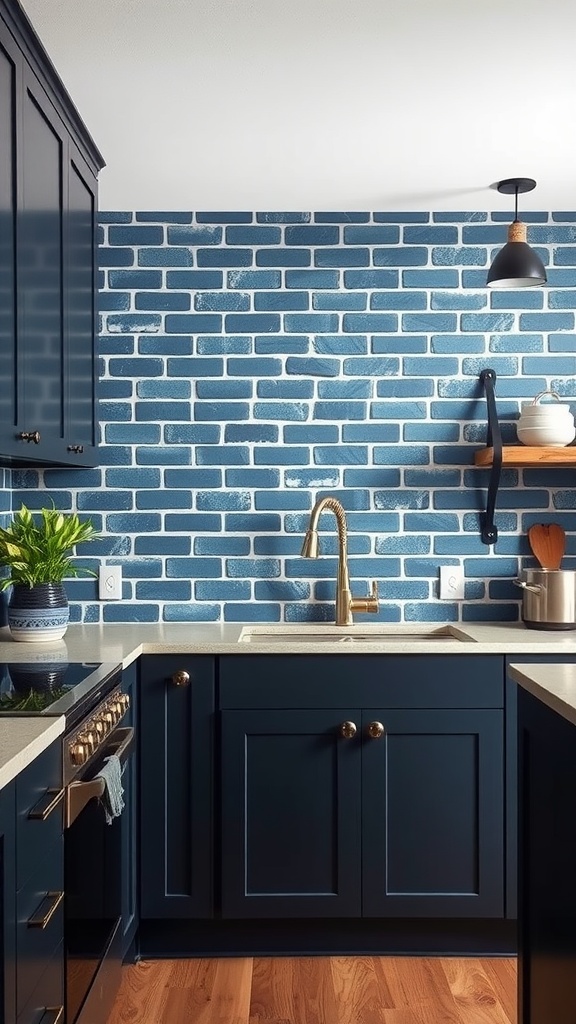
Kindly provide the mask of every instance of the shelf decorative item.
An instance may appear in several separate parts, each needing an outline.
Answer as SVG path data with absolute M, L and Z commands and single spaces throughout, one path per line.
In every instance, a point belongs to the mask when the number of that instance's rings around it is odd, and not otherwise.
M 64 514 L 53 508 L 43 508 L 36 519 L 28 508 L 22 505 L 7 528 L 0 528 L 0 565 L 8 569 L 7 575 L 0 580 L 0 590 L 12 589 L 8 605 L 8 624 L 14 640 L 38 642 L 59 640 L 65 635 L 69 619 L 69 607 L 63 579 L 81 574 L 96 575 L 91 570 L 74 564 L 70 554 L 78 543 L 96 539 L 97 533 L 90 520 L 81 522 L 76 513 Z
M 521 411 L 517 429 L 518 440 L 524 445 L 539 447 L 545 446 L 564 447 L 572 442 L 576 436 L 574 418 L 569 405 L 560 401 L 560 397 L 555 391 L 546 390 L 539 393 L 530 404 L 525 404 Z M 555 401 L 538 404 L 540 399 L 547 395 L 551 396 Z

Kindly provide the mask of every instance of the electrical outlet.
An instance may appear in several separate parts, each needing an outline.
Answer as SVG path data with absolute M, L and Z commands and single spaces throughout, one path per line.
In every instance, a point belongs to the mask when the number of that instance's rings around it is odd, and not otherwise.
M 122 565 L 114 565 L 112 566 L 100 566 L 99 571 L 99 598 L 102 600 L 122 600 Z
M 465 595 L 464 590 L 464 576 L 462 567 L 458 565 L 454 566 L 440 566 L 440 599 L 445 600 L 463 600 Z

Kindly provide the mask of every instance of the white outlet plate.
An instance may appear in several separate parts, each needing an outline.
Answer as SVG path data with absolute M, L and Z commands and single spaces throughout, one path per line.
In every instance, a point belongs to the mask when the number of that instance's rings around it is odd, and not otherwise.
M 118 565 L 112 566 L 100 566 L 99 571 L 99 598 L 102 600 L 122 600 L 122 566 Z
M 465 584 L 463 570 L 461 566 L 458 565 L 454 566 L 440 566 L 440 599 L 445 600 L 463 600 L 465 595 L 464 588 Z

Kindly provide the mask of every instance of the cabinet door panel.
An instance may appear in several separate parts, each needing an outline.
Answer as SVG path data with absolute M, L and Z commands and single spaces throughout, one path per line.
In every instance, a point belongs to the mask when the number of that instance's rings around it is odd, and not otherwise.
M 0 372 L 0 447 L 16 448 L 15 430 L 18 414 L 17 402 L 19 371 L 16 354 L 17 350 L 18 327 L 14 297 L 16 285 L 16 195 L 17 79 L 19 70 L 14 46 L 10 44 L 8 35 L 4 38 L 0 21 L 0 261 Z
M 427 916 L 500 917 L 503 913 L 504 848 L 503 843 L 503 713 L 495 710 L 457 710 L 399 711 L 377 710 L 364 713 L 365 724 L 377 718 L 385 725 L 385 736 L 378 740 L 366 740 L 363 747 L 363 801 L 364 847 L 363 912 L 365 916 Z
M 343 720 L 358 720 L 358 711 L 231 711 L 222 713 L 222 917 L 358 916 L 360 909 L 360 758 L 357 738 L 344 739 L 339 732 Z
M 15 895 L 16 889 L 15 866 L 15 787 L 12 782 L 0 790 L 0 1023 L 8 1024 L 16 1019 L 16 918 Z
M 95 416 L 95 347 L 96 325 L 95 292 L 96 265 L 95 230 L 96 204 L 96 181 L 76 152 L 68 165 L 68 211 L 67 215 L 68 249 L 66 301 L 66 335 L 67 343 L 66 362 L 67 368 L 65 400 L 67 413 L 67 439 L 71 444 L 94 447 L 97 442 Z
M 141 659 L 140 713 L 141 873 L 141 918 L 146 919 L 210 917 L 212 913 L 212 861 L 213 857 L 212 786 L 214 683 L 214 659 L 209 656 L 148 656 Z M 183 670 L 191 677 L 188 685 L 174 685 L 173 674 Z
M 62 134 L 55 113 L 51 111 L 32 75 L 26 73 L 23 97 L 22 202 L 19 223 L 19 259 L 18 294 L 22 317 L 22 330 L 26 340 L 25 392 L 24 402 L 25 430 L 40 431 L 41 439 L 37 453 L 43 456 L 46 446 L 64 437 L 64 333 L 63 310 L 64 277 L 63 254 L 63 167 L 65 156 Z

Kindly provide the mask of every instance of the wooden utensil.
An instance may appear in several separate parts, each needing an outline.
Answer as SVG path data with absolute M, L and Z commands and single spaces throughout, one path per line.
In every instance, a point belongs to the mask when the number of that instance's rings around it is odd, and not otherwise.
M 565 530 L 557 524 L 536 524 L 529 528 L 528 535 L 531 550 L 543 569 L 558 570 L 560 566 L 565 550 Z

